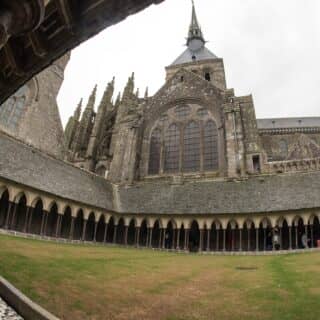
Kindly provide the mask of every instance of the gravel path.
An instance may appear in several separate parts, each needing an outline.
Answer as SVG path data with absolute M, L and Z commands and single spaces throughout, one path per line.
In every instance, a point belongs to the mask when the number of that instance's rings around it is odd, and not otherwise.
M 0 320 L 23 320 L 23 318 L 21 317 L 11 308 L 0 298 Z

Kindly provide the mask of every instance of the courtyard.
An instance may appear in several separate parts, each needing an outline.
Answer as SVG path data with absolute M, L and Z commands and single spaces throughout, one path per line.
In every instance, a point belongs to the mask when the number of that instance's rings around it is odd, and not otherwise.
M 124 247 L 61 244 L 0 235 L 0 274 L 32 299 L 62 319 L 171 319 L 291 319 L 318 319 L 318 312 L 320 305 L 320 253 L 292 254 L 280 256 L 220 256 L 170 253 L 144 249 L 122 248 Z

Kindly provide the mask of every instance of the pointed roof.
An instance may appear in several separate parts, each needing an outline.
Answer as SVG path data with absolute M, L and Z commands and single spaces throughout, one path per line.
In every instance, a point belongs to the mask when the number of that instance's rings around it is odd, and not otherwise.
M 210 59 L 215 59 L 219 58 L 204 46 L 206 42 L 203 35 L 200 25 L 197 18 L 194 2 L 192 0 L 192 13 L 191 22 L 189 28 L 187 40 L 187 48 L 171 65 L 176 65 Z

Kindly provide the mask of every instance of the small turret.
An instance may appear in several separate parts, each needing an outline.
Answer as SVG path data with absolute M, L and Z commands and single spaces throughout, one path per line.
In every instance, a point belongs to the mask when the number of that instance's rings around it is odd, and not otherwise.
M 147 99 L 148 99 L 149 95 L 148 91 L 148 87 L 146 87 L 144 98 Z
M 75 121 L 76 120 L 79 121 L 80 119 L 82 109 L 82 105 L 83 99 L 81 98 L 79 103 L 76 109 L 75 109 L 73 117 Z

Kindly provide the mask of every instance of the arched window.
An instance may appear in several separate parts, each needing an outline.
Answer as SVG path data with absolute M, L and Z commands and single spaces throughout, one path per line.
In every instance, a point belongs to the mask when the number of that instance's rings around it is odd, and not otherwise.
M 203 167 L 204 165 L 204 170 L 214 170 L 218 169 L 218 133 L 216 124 L 212 121 L 208 121 L 204 128 L 204 160 Z
M 196 122 L 192 121 L 193 122 L 189 122 L 185 128 L 184 132 L 183 145 L 184 149 L 183 156 L 183 171 L 200 171 L 200 127 Z
M 160 166 L 160 162 L 161 142 L 161 132 L 159 129 L 155 129 L 152 133 L 150 144 L 150 148 L 149 165 L 149 174 L 158 174 L 159 172 Z
M 167 172 L 174 172 L 179 170 L 179 155 L 180 147 L 179 149 L 180 141 L 180 134 L 179 129 L 176 124 L 172 124 L 168 129 L 165 134 L 165 155 L 164 170 Z

